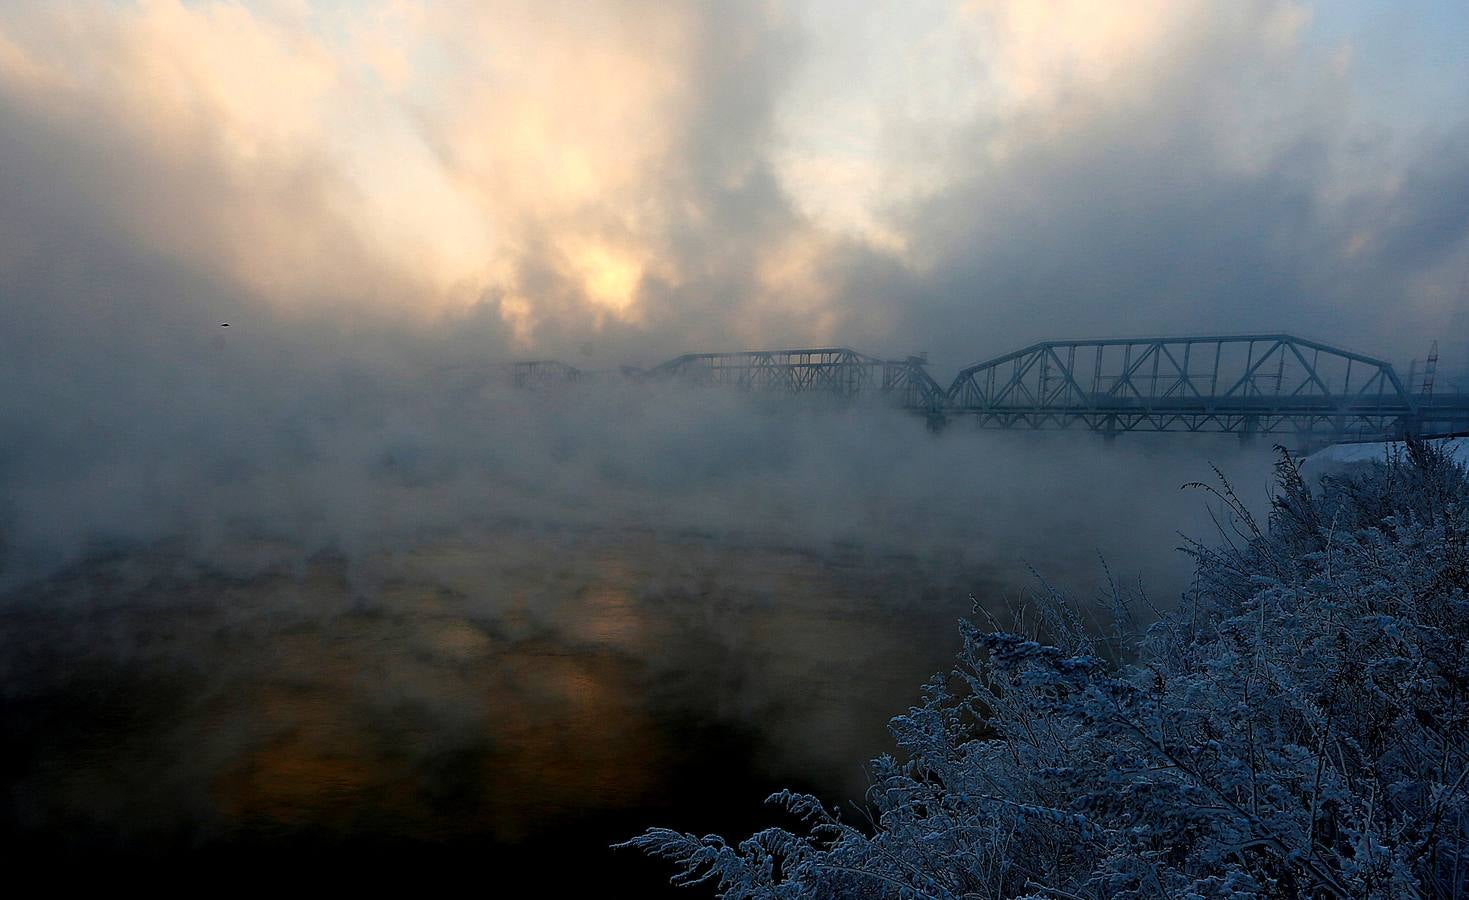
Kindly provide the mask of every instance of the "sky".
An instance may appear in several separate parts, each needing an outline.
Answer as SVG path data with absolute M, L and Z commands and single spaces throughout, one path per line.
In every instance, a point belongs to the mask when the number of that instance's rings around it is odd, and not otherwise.
M 379 360 L 409 345 L 454 345 L 434 354 L 564 358 L 580 365 L 650 364 L 686 351 L 839 344 L 889 356 L 926 350 L 944 371 L 1044 338 L 1287 330 L 1407 363 L 1439 338 L 1447 365 L 1469 348 L 1469 9 L 1456 2 L 966 2 L 585 2 L 99 2 L 12 2 L 0 10 L 0 315 L 12 364 L 43 346 L 48 360 L 190 356 L 178 343 L 227 321 L 262 336 L 313 334 L 312 352 Z
M 995 533 L 1015 532 L 1009 509 L 1061 508 L 1068 493 L 1100 509 L 1144 509 L 1158 494 L 1134 495 L 1154 463 L 1066 461 L 1055 475 L 1004 476 L 1014 449 L 916 444 L 894 427 L 827 421 L 824 434 L 794 438 L 795 423 L 719 403 L 599 393 L 548 410 L 522 398 L 466 398 L 445 381 L 493 361 L 555 357 L 587 369 L 654 364 L 685 352 L 841 345 L 888 357 L 927 351 L 935 377 L 1038 340 L 1281 330 L 1391 359 L 1403 370 L 1438 340 L 1444 375 L 1469 366 L 1469 15 L 1459 3 L 925 2 L 359 2 L 354 1 L 0 3 L 0 572 L 44 572 L 104 538 L 188 535 L 206 545 L 243 521 L 284 530 L 305 547 L 393 541 L 482 512 L 519 515 L 538 502 L 630 512 L 690 498 L 693 521 L 752 505 L 751 528 L 814 508 L 824 537 L 891 533 L 891 509 L 941 509 L 964 520 L 971 496 L 989 496 Z M 1108 465 L 1129 471 L 1110 495 L 1092 490 Z M 1159 513 L 1159 553 L 1178 522 Z M 1011 495 L 987 494 L 996 475 L 1016 484 Z M 833 439 L 851 456 L 835 479 Z

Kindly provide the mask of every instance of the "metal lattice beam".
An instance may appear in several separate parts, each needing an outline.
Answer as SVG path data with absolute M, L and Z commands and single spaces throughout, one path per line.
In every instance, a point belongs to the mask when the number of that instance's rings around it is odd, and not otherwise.
M 946 390 L 929 375 L 924 358 L 883 359 L 842 347 L 685 354 L 647 371 L 623 369 L 626 377 L 665 379 L 758 392 L 846 397 L 879 396 L 927 417 L 932 427 L 960 414 L 991 428 L 1088 430 L 1111 434 L 1138 431 L 1295 435 L 1299 441 L 1381 440 L 1410 434 L 1441 435 L 1469 431 L 1469 397 L 1412 395 L 1388 363 L 1366 355 L 1286 334 L 1243 335 L 1042 342 L 963 369 Z M 517 362 L 501 367 L 517 387 L 543 387 L 584 379 L 586 373 L 555 360 Z
M 946 393 L 946 411 L 971 415 L 983 426 L 1009 428 L 1084 428 L 1106 432 L 1149 431 L 1328 434 L 1336 439 L 1391 436 L 1418 431 L 1421 421 L 1419 407 L 1388 362 L 1284 333 L 1231 336 L 1044 342 L 968 367 L 960 372 Z
M 696 384 L 728 386 L 751 391 L 774 391 L 797 394 L 816 393 L 846 397 L 873 394 L 894 395 L 904 406 L 940 408 L 944 390 L 926 373 L 922 359 L 912 358 L 903 361 L 885 360 L 847 348 L 807 348 L 782 350 L 687 354 L 668 361 L 650 371 L 654 377 L 675 378 Z
M 508 363 L 500 368 L 508 377 L 513 386 L 523 388 L 543 388 L 580 381 L 586 376 L 580 369 L 556 360 L 530 360 Z

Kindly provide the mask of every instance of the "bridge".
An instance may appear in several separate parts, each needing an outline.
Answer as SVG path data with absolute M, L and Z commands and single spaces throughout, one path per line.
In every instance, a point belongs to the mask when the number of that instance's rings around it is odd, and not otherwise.
M 1110 436 L 1138 431 L 1279 435 L 1298 444 L 1437 436 L 1469 432 L 1469 394 L 1432 395 L 1429 385 L 1415 395 L 1385 360 L 1284 333 L 1135 339 L 1046 341 L 966 367 L 944 389 L 927 371 L 924 358 L 884 359 L 842 347 L 684 354 L 646 371 L 623 369 L 644 378 L 759 392 L 879 398 L 925 417 L 933 429 L 963 417 L 984 428 L 1087 430 Z M 538 361 L 512 364 L 511 380 L 522 387 L 577 381 L 587 374 L 561 363 Z
M 974 415 L 985 426 L 1007 428 L 1084 428 L 1110 434 L 1132 431 L 1208 431 L 1249 435 L 1262 433 L 1330 436 L 1333 440 L 1374 439 L 1424 431 L 1423 411 L 1388 362 L 1282 333 L 1161 339 L 1044 342 L 962 369 L 947 392 L 948 412 Z
M 777 391 L 794 394 L 818 393 L 850 398 L 877 393 L 894 398 L 902 407 L 918 410 L 942 410 L 944 390 L 926 371 L 926 361 L 916 356 L 899 361 L 877 358 L 846 348 L 808 349 L 687 354 L 668 361 L 650 370 L 653 377 L 675 379 L 702 385 L 722 385 L 749 391 Z

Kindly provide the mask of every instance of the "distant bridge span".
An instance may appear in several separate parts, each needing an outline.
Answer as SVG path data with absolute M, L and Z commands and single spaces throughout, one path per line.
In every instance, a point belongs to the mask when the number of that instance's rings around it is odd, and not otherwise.
M 1335 439 L 1372 438 L 1422 432 L 1422 410 L 1388 362 L 1283 333 L 1158 339 L 1043 342 L 961 370 L 946 394 L 946 412 L 974 415 L 983 426 L 1007 428 L 1085 428 L 1102 432 L 1163 431 L 1329 435 Z
M 1444 435 L 1469 431 L 1469 395 L 1415 396 L 1386 361 L 1284 333 L 1243 335 L 1043 342 L 964 368 L 946 390 L 928 374 L 924 358 L 882 359 L 847 348 L 825 348 L 685 354 L 646 371 L 624 369 L 624 374 L 748 390 L 843 397 L 877 396 L 926 417 L 932 428 L 962 416 L 985 428 L 1090 430 L 1108 435 L 1137 431 L 1234 433 L 1244 437 L 1260 434 L 1293 436 L 1298 443 Z M 565 364 L 541 361 L 511 369 L 522 385 L 583 379 L 586 373 Z
M 917 356 L 901 360 L 880 359 L 848 348 L 806 349 L 687 354 L 665 362 L 650 371 L 651 376 L 685 380 L 698 384 L 730 386 L 745 390 L 775 390 L 794 394 L 821 393 L 844 397 L 877 394 L 893 397 L 904 407 L 914 409 L 942 409 L 944 390 L 926 371 L 926 362 Z

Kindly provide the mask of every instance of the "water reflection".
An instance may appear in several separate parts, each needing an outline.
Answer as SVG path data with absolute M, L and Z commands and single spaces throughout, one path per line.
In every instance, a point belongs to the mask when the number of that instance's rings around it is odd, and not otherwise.
M 969 591 L 988 589 L 983 572 L 951 570 L 941 579 L 906 559 L 869 557 L 851 549 L 826 555 L 625 533 L 527 534 L 499 530 L 432 541 L 398 552 L 292 561 L 286 548 L 239 552 L 280 558 L 255 572 L 227 574 L 158 550 L 101 558 L 6 598 L 4 610 L 6 828 L 39 852 L 143 851 L 174 856 L 237 843 L 287 847 L 304 840 L 381 845 L 528 848 L 518 864 L 530 865 L 545 840 L 580 842 L 598 859 L 606 842 L 658 820 L 706 830 L 756 815 L 763 791 L 794 783 L 848 796 L 862 789 L 861 760 L 885 748 L 885 719 L 912 702 L 922 678 L 948 661 Z M 738 814 L 720 808 L 735 787 L 749 786 Z

